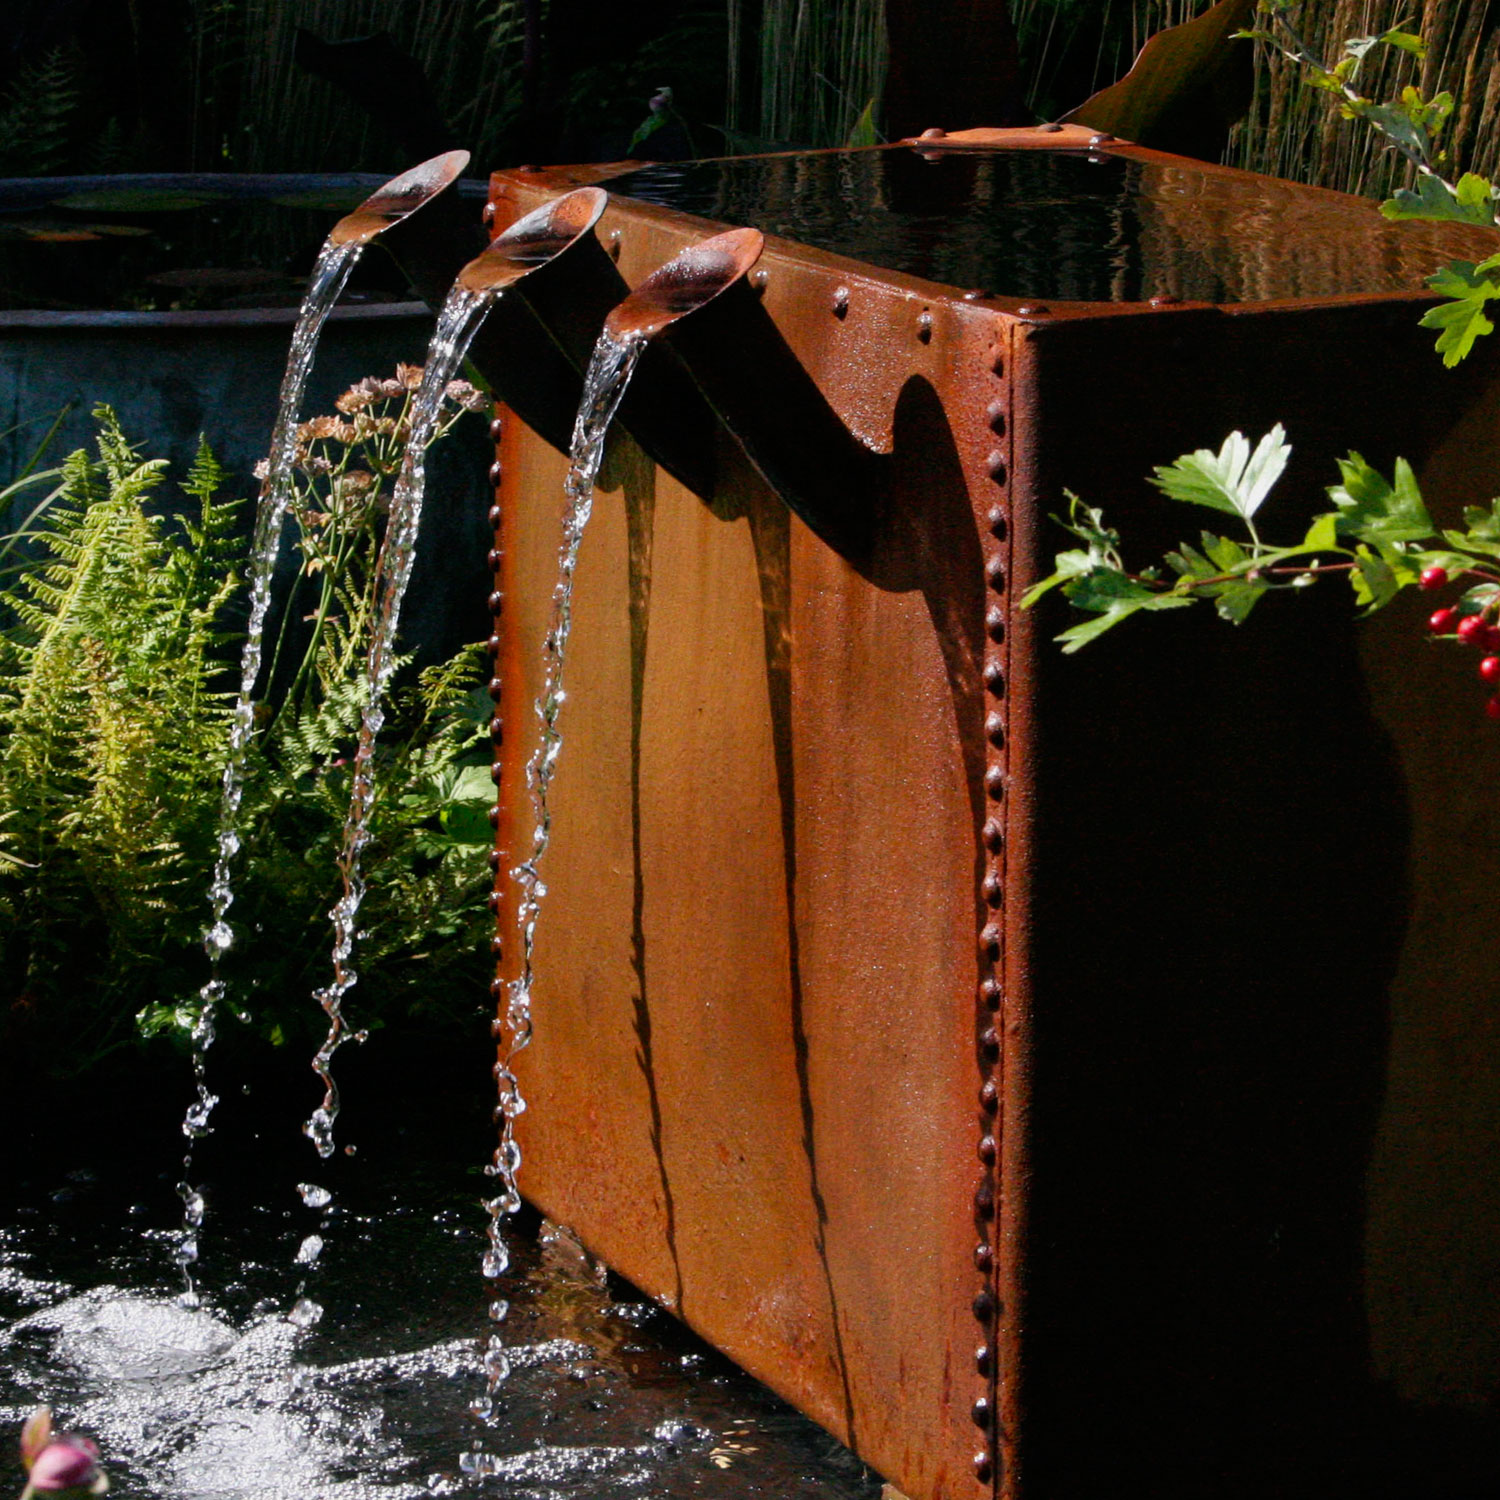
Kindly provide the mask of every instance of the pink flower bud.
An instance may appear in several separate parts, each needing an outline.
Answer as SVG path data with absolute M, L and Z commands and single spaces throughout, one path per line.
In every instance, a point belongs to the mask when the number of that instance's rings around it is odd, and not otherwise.
M 52 1442 L 52 1423 L 50 1407 L 41 1406 L 23 1426 L 20 1445 L 23 1464 L 29 1469 L 37 1457 Z
M 87 1439 L 65 1435 L 52 1442 L 39 1453 L 31 1465 L 28 1476 L 31 1487 L 41 1493 L 64 1491 L 91 1485 L 97 1476 L 98 1448 Z

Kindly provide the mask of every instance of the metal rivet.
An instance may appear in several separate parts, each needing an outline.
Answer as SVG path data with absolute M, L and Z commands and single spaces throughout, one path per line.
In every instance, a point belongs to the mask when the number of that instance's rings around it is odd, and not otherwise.
M 490 726 L 490 732 L 492 740 L 499 742 L 503 737 L 503 731 L 504 727 L 502 718 L 497 714 L 491 717 Z
M 497 806 L 492 806 L 488 811 L 487 818 L 492 829 L 498 829 L 500 821 L 500 808 Z
M 999 1008 L 1001 997 L 1001 989 L 998 981 L 991 977 L 984 980 L 980 986 L 980 995 L 987 1008 L 993 1011 Z
M 992 872 L 985 877 L 982 886 L 982 894 L 986 904 L 993 908 L 999 906 L 1003 898 L 1003 887 L 1000 877 Z
M 1054 133 L 1063 131 L 1063 124 L 1054 122 L 1040 124 L 1037 128 L 1040 132 L 1047 133 Z
M 993 1368 L 993 1353 L 989 1345 L 981 1345 L 976 1347 L 974 1356 L 976 1372 L 982 1376 L 988 1376 Z
M 997 748 L 1003 745 L 1005 740 L 1005 720 L 999 712 L 991 712 L 986 716 L 985 725 L 985 734 L 990 743 Z
M 980 934 L 980 946 L 987 957 L 992 961 L 998 960 L 1001 954 L 1002 940 L 1002 934 L 1000 928 L 993 923 L 988 923 Z
M 497 634 L 493 634 L 487 639 L 486 648 L 489 654 L 493 657 L 498 655 L 502 644 L 501 639 Z
M 498 959 L 502 957 L 504 952 L 504 939 L 497 934 L 489 939 L 489 952 L 492 958 Z M 491 851 L 495 855 L 498 862 L 498 851 Z
M 494 783 L 498 784 L 503 780 L 504 774 L 504 766 L 498 762 L 494 762 L 491 767 L 491 778 Z
M 849 309 L 851 293 L 847 286 L 840 285 L 834 289 L 832 300 L 832 309 L 835 315 L 841 319 L 845 317 Z
M 924 310 L 917 318 L 917 336 L 921 342 L 926 343 L 931 341 L 933 326 L 933 318 L 930 311 Z
M 613 261 L 619 261 L 622 249 L 622 235 L 620 229 L 613 229 L 608 236 L 608 252 Z
M 487 863 L 488 867 L 492 873 L 497 873 L 500 867 L 501 859 L 499 851 L 493 849 L 488 852 L 487 859 Z
M 541 169 L 534 164 L 523 164 L 517 170 L 523 173 L 535 173 Z
M 493 701 L 498 702 L 502 696 L 503 692 L 503 683 L 497 676 L 489 681 L 487 690 L 489 695 Z
M 990 350 L 990 366 L 993 373 L 997 376 L 1003 375 L 1005 367 L 1005 354 L 1002 349 L 997 348 Z
M 504 981 L 497 977 L 489 980 L 489 993 L 491 997 L 498 1000 L 504 996 L 506 987 Z
M 489 424 L 489 434 L 492 439 L 497 440 L 503 436 L 504 428 L 504 423 L 501 417 L 497 416 L 492 418 Z
M 1162 308 L 1177 305 L 1182 301 L 1178 296 L 1171 294 L 1158 294 L 1149 299 L 1148 305 L 1154 308 Z
M 986 516 L 986 523 L 990 533 L 998 539 L 1005 536 L 1007 529 L 1007 515 L 1003 507 L 995 506 L 989 509 Z
M 998 590 L 1003 587 L 1005 576 L 1005 568 L 1004 559 L 998 556 L 990 558 L 985 567 L 986 578 L 991 587 Z
M 986 419 L 990 428 L 997 433 L 1002 432 L 1005 426 L 1007 409 L 1004 403 L 998 400 L 988 404 L 985 413 Z
M 987 690 L 995 697 L 1003 696 L 1006 684 L 1003 662 L 996 660 L 987 663 L 984 669 L 983 678 Z
M 487 201 L 484 206 L 482 212 L 482 220 L 485 225 L 491 225 L 495 221 L 497 210 L 497 204 L 493 201 Z
M 751 274 L 750 281 L 755 290 L 764 292 L 769 280 L 769 272 L 764 269 L 758 269 Z
M 1006 456 L 1003 451 L 996 449 L 987 453 L 985 461 L 986 471 L 991 478 L 998 483 L 1004 483 L 1007 471 Z
M 981 1161 L 987 1164 L 993 1164 L 997 1158 L 998 1150 L 994 1136 L 986 1135 L 980 1141 L 978 1147 L 978 1155 Z
M 492 615 L 498 614 L 503 606 L 504 600 L 504 596 L 502 592 L 498 591 L 494 591 L 488 597 L 487 603 L 489 611 Z
M 1003 830 L 999 822 L 993 818 L 986 821 L 982 831 L 983 842 L 990 853 L 998 853 L 1003 846 L 1004 839 Z
M 1048 314 L 1050 310 L 1048 306 L 1041 304 L 1027 304 L 1020 305 L 1017 309 L 1017 314 L 1021 316 L 1035 316 Z
M 990 1455 L 986 1452 L 979 1452 L 974 1455 L 973 1464 L 976 1481 L 986 1484 L 990 1482 L 992 1475 L 992 1468 Z
M 501 481 L 504 472 L 502 463 L 497 459 L 490 465 L 488 473 L 489 480 L 492 486 L 498 486 Z
M 491 549 L 487 554 L 486 562 L 492 572 L 498 569 L 502 559 L 502 555 L 498 549 Z
M 926 140 L 931 140 L 942 139 L 946 137 L 946 132 L 943 128 L 937 127 L 929 127 L 921 132 L 919 139 Z
M 501 908 L 501 899 L 499 893 L 493 891 L 489 893 L 486 902 L 487 908 L 491 914 L 498 914 Z
M 992 1080 L 987 1080 L 980 1090 L 979 1100 L 981 1107 L 986 1114 L 995 1115 L 999 1110 L 999 1092 L 998 1085 Z
M 1089 141 L 1089 146 L 1099 146 L 1114 142 L 1116 138 L 1111 134 L 1105 132 L 1101 132 L 1092 136 Z
M 975 1190 L 974 1197 L 974 1205 L 977 1215 L 983 1219 L 988 1219 L 993 1217 L 995 1206 L 993 1185 L 987 1180 L 982 1180 Z
M 1000 1038 L 998 1032 L 994 1027 L 990 1027 L 981 1035 L 980 1042 L 981 1048 L 986 1055 L 992 1059 L 998 1056 L 1000 1049 Z
M 987 1289 L 983 1289 L 975 1296 L 972 1303 L 973 1314 L 977 1320 L 983 1323 L 988 1323 L 993 1319 L 996 1309 L 996 1300 L 993 1294 Z
M 989 1429 L 991 1414 L 990 1404 L 987 1398 L 981 1397 L 974 1402 L 971 1413 L 974 1424 L 982 1429 Z
M 1005 773 L 1002 767 L 992 767 L 986 772 L 985 781 L 986 790 L 992 799 L 998 800 L 1003 797 L 1005 788 Z
M 993 1264 L 993 1251 L 987 1243 L 981 1243 L 976 1246 L 974 1253 L 975 1268 L 982 1272 L 986 1272 L 990 1270 Z
M 1004 639 L 1006 620 L 1005 610 L 1000 605 L 993 605 L 987 611 L 985 621 L 986 631 L 992 641 L 999 642 Z
M 488 520 L 491 527 L 498 527 L 502 518 L 502 512 L 500 506 L 496 505 L 492 505 L 488 511 Z
M 962 295 L 962 300 L 971 303 L 986 299 L 991 295 L 988 291 L 981 289 L 972 289 L 965 291 Z

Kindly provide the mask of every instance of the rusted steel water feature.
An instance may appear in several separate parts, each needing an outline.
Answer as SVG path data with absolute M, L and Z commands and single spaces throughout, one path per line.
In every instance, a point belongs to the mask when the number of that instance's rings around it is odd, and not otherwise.
M 552 385 L 488 368 L 514 412 L 496 426 L 497 869 L 511 869 L 531 827 L 525 778 L 566 462 L 554 448 L 585 355 L 576 309 L 595 307 L 728 219 L 768 234 L 756 273 L 646 351 L 608 455 L 577 580 L 566 769 L 554 785 L 546 950 L 535 981 L 541 1026 L 516 1071 L 533 1106 L 517 1124 L 528 1196 L 605 1260 L 845 1441 L 910 1497 L 1093 1497 L 1123 1483 L 1159 1496 L 1328 1493 L 1395 1462 L 1371 1387 L 1361 1279 L 1365 1168 L 1383 1088 L 1387 1002 L 1403 917 L 1402 789 L 1389 745 L 1368 714 L 1342 601 L 1307 600 L 1248 631 L 1150 626 L 1070 659 L 1049 642 L 1062 618 L 1015 607 L 1063 539 L 1048 518 L 1075 489 L 1149 550 L 1179 523 L 1141 477 L 1180 452 L 1285 421 L 1295 450 L 1290 482 L 1310 505 L 1350 446 L 1386 467 L 1398 452 L 1461 479 L 1447 435 L 1483 403 L 1491 356 L 1445 375 L 1415 325 L 1432 266 L 1490 253 L 1493 236 L 1460 227 L 1388 224 L 1351 199 L 1164 156 L 1071 128 L 929 136 L 892 148 L 653 168 L 518 169 L 493 180 L 496 226 L 579 181 L 609 180 L 612 194 L 566 312 L 561 280 L 526 304 L 548 341 Z M 498 997 L 518 975 L 513 884 L 497 882 Z

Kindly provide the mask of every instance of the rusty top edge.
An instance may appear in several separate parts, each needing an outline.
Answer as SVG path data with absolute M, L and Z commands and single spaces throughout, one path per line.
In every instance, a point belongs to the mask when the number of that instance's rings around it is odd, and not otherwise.
M 609 199 L 604 189 L 591 186 L 578 189 L 541 205 L 511 225 L 491 243 L 489 247 L 460 271 L 455 284 L 469 291 L 489 291 L 507 287 L 532 270 L 550 261 L 595 227 Z
M 893 144 L 924 150 L 965 149 L 1015 149 L 1072 150 L 1087 149 L 1105 144 L 1129 145 L 1109 134 L 1084 125 L 1055 123 L 1035 126 L 1000 128 L 974 128 L 950 133 L 936 128 L 924 132 L 919 136 L 905 138 Z
M 454 150 L 425 161 L 390 180 L 335 225 L 329 237 L 334 244 L 367 243 L 385 229 L 407 217 L 457 180 L 471 159 L 467 150 Z
M 605 323 L 605 332 L 618 341 L 652 338 L 685 316 L 707 304 L 743 277 L 753 266 L 764 248 L 764 236 L 756 229 L 742 228 L 721 233 L 685 249 L 657 270 L 611 311 Z

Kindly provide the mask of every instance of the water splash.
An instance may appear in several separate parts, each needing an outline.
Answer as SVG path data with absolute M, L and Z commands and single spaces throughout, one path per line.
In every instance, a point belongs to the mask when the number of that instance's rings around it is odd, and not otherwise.
M 497 1063 L 499 1141 L 486 1174 L 498 1180 L 498 1191 L 486 1204 L 489 1220 L 482 1270 L 487 1279 L 503 1276 L 511 1263 L 501 1223 L 522 1207 L 517 1182 L 522 1157 L 513 1124 L 527 1106 L 513 1067 L 517 1054 L 530 1043 L 536 923 L 547 890 L 540 877 L 540 864 L 551 839 L 549 792 L 563 742 L 558 725 L 565 698 L 564 669 L 572 619 L 572 589 L 583 535 L 592 511 L 594 490 L 607 435 L 645 342 L 639 336 L 620 341 L 605 333 L 598 339 L 585 377 L 583 394 L 572 434 L 558 581 L 554 588 L 550 626 L 543 644 L 543 681 L 534 709 L 541 724 L 540 739 L 525 771 L 535 819 L 529 857 L 511 872 L 521 891 L 517 917 L 521 938 L 519 974 L 509 985 L 505 1015 L 495 1023 L 499 1034 L 509 1040 L 503 1057 Z M 470 1409 L 483 1420 L 493 1413 L 495 1391 L 509 1374 L 510 1360 L 499 1333 L 489 1334 L 484 1359 L 486 1390 Z M 507 1303 L 498 1298 L 489 1306 L 492 1321 L 504 1320 Z
M 499 289 L 475 290 L 454 286 L 440 314 L 410 418 L 410 433 L 377 566 L 377 612 L 366 662 L 366 701 L 362 714 L 360 740 L 353 760 L 351 797 L 338 863 L 344 891 L 330 913 L 335 932 L 332 954 L 333 980 L 314 994 L 328 1018 L 328 1032 L 311 1065 L 324 1085 L 324 1099 L 302 1128 L 322 1158 L 332 1157 L 339 1096 L 331 1068 L 335 1053 L 347 1040 L 365 1041 L 366 1032 L 349 1033 L 342 1012 L 343 999 L 359 978 L 351 962 L 357 937 L 357 918 L 366 890 L 360 857 L 370 838 L 369 820 L 375 794 L 374 752 L 384 720 L 384 699 L 396 662 L 395 641 L 403 598 L 411 575 L 424 494 L 426 450 L 436 434 L 445 393 Z
M 360 242 L 335 244 L 330 238 L 318 256 L 297 319 L 281 386 L 267 469 L 258 504 L 251 548 L 249 614 L 241 660 L 240 685 L 232 716 L 222 784 L 215 867 L 209 890 L 211 920 L 203 940 L 210 967 L 209 979 L 199 991 L 199 1007 L 191 1038 L 195 1097 L 185 1113 L 182 1129 L 189 1142 L 178 1192 L 184 1203 L 184 1218 L 173 1258 L 184 1276 L 183 1306 L 196 1307 L 200 1300 L 191 1270 L 198 1257 L 198 1232 L 205 1212 L 201 1193 L 191 1184 L 193 1144 L 211 1131 L 210 1118 L 218 1099 L 207 1086 L 206 1055 L 215 1038 L 215 1017 L 227 991 L 221 964 L 235 937 L 226 916 L 233 902 L 232 864 L 242 844 L 237 829 L 249 743 L 255 730 L 254 692 L 261 668 L 265 622 L 270 604 L 272 579 L 291 490 L 298 419 L 318 337 L 364 248 Z

